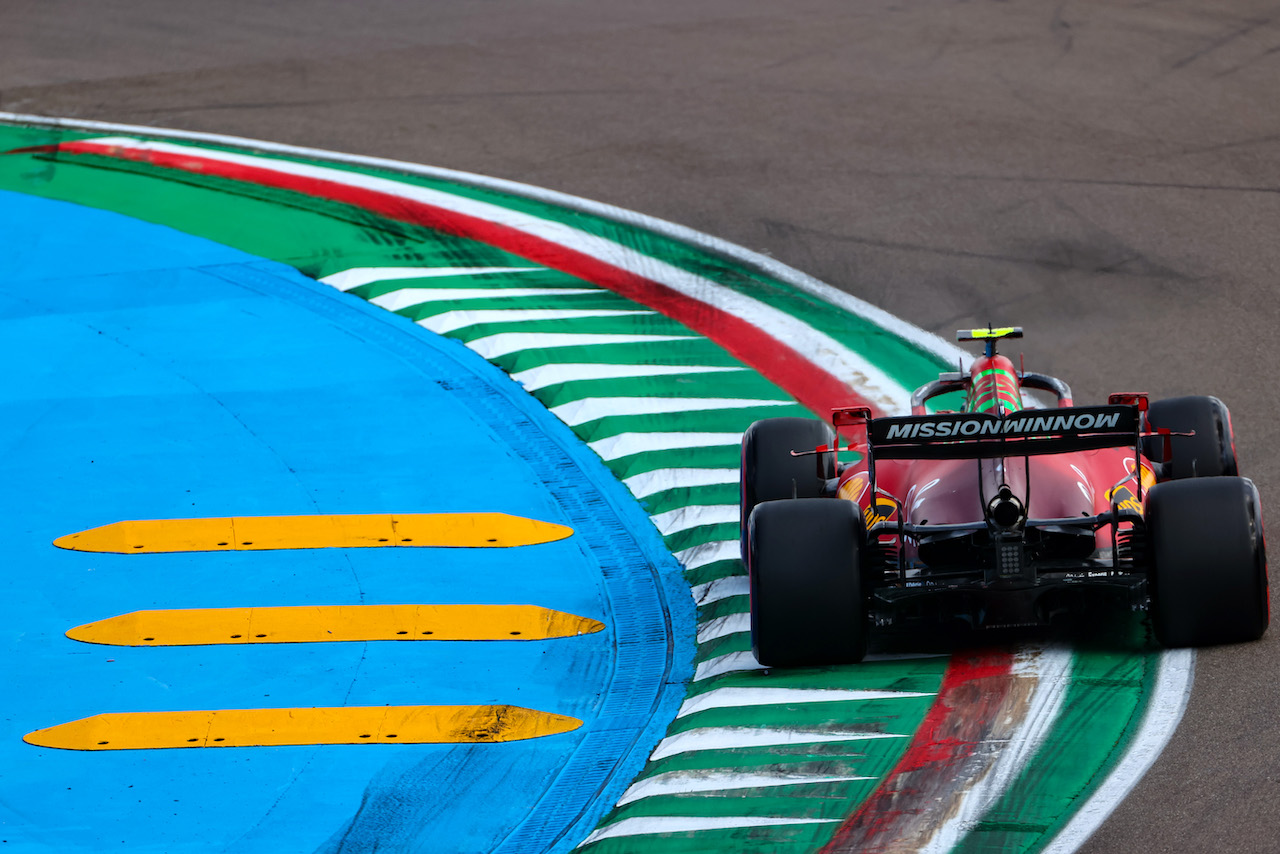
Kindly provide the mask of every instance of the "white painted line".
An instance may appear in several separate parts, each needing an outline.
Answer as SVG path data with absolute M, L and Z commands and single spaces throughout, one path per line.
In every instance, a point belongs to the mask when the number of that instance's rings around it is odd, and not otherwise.
M 590 447 L 605 461 L 640 453 L 702 447 L 740 446 L 742 434 L 734 432 L 655 432 L 650 433 L 628 432 L 589 443 Z
M 737 524 L 739 520 L 739 506 L 735 504 L 723 504 L 719 505 L 690 505 L 655 515 L 651 519 L 660 532 L 665 536 L 702 526 L 722 524 Z
M 1121 760 L 1110 774 L 1064 827 L 1043 850 L 1043 854 L 1071 854 L 1084 844 L 1129 793 L 1160 755 L 1183 717 L 1190 695 L 1194 677 L 1195 655 L 1191 649 L 1165 650 L 1160 656 L 1159 672 L 1144 719 Z
M 751 651 L 738 651 L 712 658 L 698 664 L 692 681 L 696 682 L 730 673 L 769 669 L 757 661 Z M 879 661 L 895 661 L 947 657 L 947 654 L 917 653 L 871 653 L 864 658 L 864 663 Z
M 366 267 L 353 268 L 323 277 L 319 281 L 342 291 L 348 291 L 359 286 L 376 282 L 409 279 L 467 276 L 546 271 L 544 267 Z
M 697 728 L 667 737 L 658 744 L 650 758 L 652 761 L 687 752 L 770 747 L 803 744 L 822 744 L 872 740 L 909 738 L 903 734 L 866 731 L 812 731 L 792 729 L 744 727 L 721 727 L 717 728 Z
M 668 772 L 639 780 L 626 790 L 618 802 L 619 806 L 650 797 L 698 792 L 727 791 L 801 785 L 824 784 L 873 780 L 875 777 L 821 775 L 781 772 L 768 772 L 748 773 L 724 770 L 702 771 L 695 770 Z
M 474 325 L 496 323 L 511 323 L 621 317 L 626 316 L 652 315 L 657 312 L 598 309 L 500 309 L 474 310 L 460 309 L 448 311 L 418 320 L 418 324 L 438 334 L 445 334 Z
M 581 848 L 605 839 L 646 835 L 682 833 L 739 828 L 837 823 L 839 819 L 819 819 L 749 816 L 729 817 L 675 816 L 643 816 L 624 819 L 596 830 L 577 847 Z
M 572 381 L 679 375 L 691 375 L 726 372 L 743 372 L 746 368 L 716 366 L 589 363 L 546 364 L 510 375 L 528 391 Z
M 650 471 L 627 478 L 622 481 L 637 499 L 671 489 L 728 484 L 737 484 L 739 480 L 739 471 L 735 468 L 673 468 Z
M 722 560 L 740 560 L 740 540 L 736 539 L 715 541 L 698 545 L 675 553 L 676 559 L 688 570 L 694 570 Z
M 650 415 L 795 405 L 793 401 L 758 399 L 708 398 L 619 397 L 586 398 L 550 408 L 551 412 L 571 427 L 610 416 Z
M 671 341 L 694 340 L 697 336 L 622 334 L 528 333 L 503 332 L 466 342 L 466 346 L 486 359 L 494 359 L 517 352 L 534 349 L 554 349 L 581 346 L 599 346 L 640 343 L 647 344 Z
M 676 715 L 676 719 L 711 709 L 723 708 L 832 702 L 916 699 L 937 696 L 933 693 L 842 689 L 808 689 L 727 687 L 716 689 L 688 698 L 682 705 Z
M 751 651 L 738 651 L 707 660 L 698 664 L 692 681 L 696 682 L 733 672 L 741 672 L 768 669 L 757 661 Z
M 697 633 L 697 640 L 699 644 L 732 634 L 750 632 L 750 613 L 742 612 L 715 618 L 707 621 L 700 626 Z
M 598 293 L 603 291 L 593 288 L 402 288 L 370 299 L 369 302 L 390 311 L 399 311 L 416 306 L 433 302 L 453 302 L 486 299 L 517 299 L 544 296 L 556 296 Z
M 706 605 L 733 596 L 746 595 L 750 593 L 749 577 L 743 575 L 735 575 L 716 579 L 710 582 L 692 587 L 692 594 L 696 605 Z

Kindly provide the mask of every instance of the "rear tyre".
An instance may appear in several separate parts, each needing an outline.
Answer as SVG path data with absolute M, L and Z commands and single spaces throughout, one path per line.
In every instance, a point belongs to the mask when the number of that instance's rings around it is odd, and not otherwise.
M 835 452 L 797 457 L 791 456 L 791 451 L 811 451 L 820 446 L 833 446 L 835 431 L 823 422 L 808 418 L 794 417 L 781 417 L 756 421 L 744 433 L 741 448 L 740 486 L 740 513 L 741 551 L 743 561 L 747 560 L 746 540 L 747 522 L 753 509 L 762 502 L 794 498 L 815 498 L 821 496 L 826 480 L 836 476 Z
M 1157 640 L 1165 647 L 1189 647 L 1252 641 L 1261 637 L 1269 624 L 1269 602 L 1264 535 L 1257 490 L 1248 478 L 1217 477 L 1160 483 L 1150 489 L 1145 514 L 1150 558 L 1149 579 L 1152 621 Z
M 1151 404 L 1148 414 L 1148 424 L 1154 428 L 1167 428 L 1175 432 L 1194 432 L 1194 436 L 1171 436 L 1171 460 L 1163 460 L 1163 437 L 1149 437 L 1142 440 L 1144 455 L 1153 460 L 1167 463 L 1163 479 L 1174 480 L 1195 477 L 1239 476 L 1229 413 L 1225 405 L 1215 396 L 1187 396 L 1157 401 Z
M 758 662 L 772 668 L 857 663 L 865 656 L 867 640 L 867 607 L 860 575 L 860 563 L 866 535 L 858 504 L 838 499 L 803 499 L 762 503 L 753 510 L 748 527 L 748 571 L 750 579 L 752 647 Z

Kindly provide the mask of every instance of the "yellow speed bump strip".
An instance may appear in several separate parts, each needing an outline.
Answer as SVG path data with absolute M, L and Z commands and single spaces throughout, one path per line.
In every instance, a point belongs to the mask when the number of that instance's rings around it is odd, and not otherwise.
M 462 547 L 506 547 L 539 544 L 563 539 L 573 534 L 572 528 L 505 513 L 476 513 L 331 515 L 250 517 L 123 521 L 60 537 L 53 544 L 68 550 L 127 554 L 214 551 L 409 546 Z
M 597 632 L 605 627 L 600 621 L 533 605 L 350 605 L 342 606 L 302 606 L 138 611 L 78 626 L 65 632 L 71 639 L 91 643 L 125 646 L 161 646 L 395 640 L 535 640 L 568 637 Z
M 28 733 L 23 740 L 33 745 L 72 750 L 96 750 L 388 743 L 478 743 L 523 740 L 568 732 L 578 728 L 582 722 L 576 718 L 509 705 L 482 705 L 478 706 L 392 706 L 114 713 L 97 715 Z

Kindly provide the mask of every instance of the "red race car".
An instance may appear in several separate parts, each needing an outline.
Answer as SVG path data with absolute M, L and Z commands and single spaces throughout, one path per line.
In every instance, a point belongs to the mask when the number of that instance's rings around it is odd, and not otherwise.
M 872 627 L 958 621 L 977 629 L 1044 625 L 1099 605 L 1149 609 L 1156 638 L 1163 646 L 1196 646 L 1256 640 L 1269 624 L 1269 600 L 1262 518 L 1255 484 L 1239 476 L 1229 412 L 1215 397 L 1189 396 L 1151 402 L 1143 394 L 1112 394 L 1107 405 L 1075 407 L 1068 385 L 1053 377 L 1019 370 L 995 349 L 999 339 L 1023 336 L 1015 328 L 960 330 L 959 341 L 984 341 L 985 352 L 966 373 L 946 373 L 913 392 L 911 416 L 872 418 L 864 407 L 835 410 L 832 425 L 806 418 L 772 418 L 753 423 L 743 437 L 741 463 L 742 554 L 750 577 L 752 643 L 760 664 L 782 667 L 860 662 Z M 960 411 L 928 413 L 925 402 L 949 392 L 964 392 Z M 1056 395 L 1057 409 L 1026 408 L 1024 387 Z M 840 451 L 857 451 L 858 462 L 839 463 Z

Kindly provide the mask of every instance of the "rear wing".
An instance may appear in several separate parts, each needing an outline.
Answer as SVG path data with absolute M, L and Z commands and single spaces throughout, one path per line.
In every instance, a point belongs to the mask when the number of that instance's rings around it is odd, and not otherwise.
M 1129 404 L 1018 411 L 1004 414 L 963 412 L 899 417 L 871 418 L 869 410 L 861 407 L 833 411 L 833 421 L 837 427 L 864 428 L 867 456 L 877 459 L 982 459 L 1049 454 L 1117 447 L 1139 447 L 1142 433 L 1141 405 Z
M 832 420 L 839 434 L 851 438 L 846 449 L 864 453 L 872 494 L 877 494 L 875 468 L 877 459 L 986 459 L 1002 457 L 1021 457 L 1118 447 L 1133 447 L 1135 464 L 1130 476 L 1136 480 L 1137 500 L 1143 501 L 1142 477 L 1138 476 L 1143 437 L 1158 436 L 1164 440 L 1164 458 L 1170 457 L 1170 436 L 1177 435 L 1165 427 L 1147 433 L 1148 396 L 1143 393 L 1121 393 L 1109 395 L 1108 405 L 1008 412 L 1003 414 L 966 412 L 898 417 L 873 418 L 869 406 L 834 409 Z M 840 450 L 839 438 L 830 450 Z

